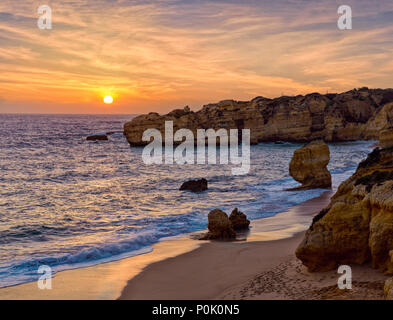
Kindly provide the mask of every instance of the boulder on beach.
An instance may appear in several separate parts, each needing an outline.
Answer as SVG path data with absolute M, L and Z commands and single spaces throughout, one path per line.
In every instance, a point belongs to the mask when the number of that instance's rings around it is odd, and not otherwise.
M 296 255 L 310 271 L 318 271 L 331 270 L 342 264 L 360 264 L 371 262 L 372 267 L 393 275 L 393 263 L 392 258 L 393 248 L 393 148 L 383 149 L 376 148 L 365 160 L 360 163 L 355 173 L 340 185 L 336 193 L 331 199 L 330 204 L 315 217 L 303 240 L 296 251 Z
M 330 151 L 328 146 L 321 140 L 317 140 L 311 142 L 295 151 L 289 167 L 289 173 L 294 179 L 303 185 L 300 186 L 293 189 L 331 188 L 331 175 L 327 167 L 330 160 Z
M 96 135 L 91 135 L 87 136 L 86 140 L 89 141 L 104 141 L 108 140 L 108 138 L 106 134 L 94 134 Z
M 229 219 L 231 222 L 232 226 L 234 230 L 241 230 L 248 229 L 249 227 L 250 221 L 249 221 L 244 213 L 235 208 L 232 212 L 230 216 L 229 215 Z
M 221 240 L 230 239 L 236 239 L 236 233 L 233 228 L 230 220 L 229 219 L 227 214 L 223 211 L 219 209 L 215 209 L 210 212 L 208 216 L 208 233 L 204 235 L 201 239 L 202 240 L 223 239 Z
M 202 178 L 203 179 L 195 180 L 191 180 L 184 182 L 181 186 L 179 190 L 188 190 L 194 192 L 200 192 L 204 191 L 208 189 L 208 182 L 206 179 Z

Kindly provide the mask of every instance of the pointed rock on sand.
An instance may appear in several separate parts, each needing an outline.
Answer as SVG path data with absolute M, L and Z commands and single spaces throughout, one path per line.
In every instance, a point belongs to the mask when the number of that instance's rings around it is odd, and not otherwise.
M 250 221 L 249 221 L 244 213 L 235 208 L 229 217 L 223 210 L 217 209 L 211 211 L 208 216 L 208 233 L 203 236 L 200 240 L 214 240 L 222 239 L 220 240 L 236 239 L 236 231 L 247 229 L 249 228 Z
M 232 224 L 228 217 L 226 213 L 219 209 L 214 209 L 209 213 L 208 218 L 208 233 L 203 236 L 201 240 L 224 239 L 236 239 L 236 234 L 232 226 Z
M 241 230 L 248 229 L 249 227 L 250 221 L 249 221 L 244 213 L 235 208 L 232 212 L 230 216 L 229 215 L 229 219 L 231 222 L 232 226 L 234 230 Z

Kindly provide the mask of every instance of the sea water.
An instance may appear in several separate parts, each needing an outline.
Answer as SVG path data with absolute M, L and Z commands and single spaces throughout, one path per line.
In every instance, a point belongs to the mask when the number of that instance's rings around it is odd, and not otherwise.
M 48 265 L 56 272 L 62 270 L 92 265 L 142 253 L 150 250 L 152 245 L 161 239 L 207 228 L 207 215 L 211 209 L 220 208 L 229 214 L 236 206 L 252 220 L 271 216 L 303 201 L 320 195 L 324 190 L 283 191 L 299 184 L 289 176 L 288 169 L 293 152 L 302 145 L 287 143 L 282 144 L 262 143 L 251 147 L 251 168 L 249 174 L 241 176 L 231 175 L 232 165 L 145 165 L 142 160 L 142 148 L 131 148 L 121 133 L 123 124 L 133 117 L 126 115 L 0 115 L 0 287 L 36 280 L 39 265 Z M 352 174 L 361 160 L 365 158 L 373 142 L 330 143 L 331 159 L 329 166 L 332 174 L 334 187 Z M 195 178 L 207 178 L 210 190 L 202 193 L 194 193 L 178 190 L 183 181 Z M 109 141 L 86 141 L 86 135 L 110 131 L 115 133 L 109 136 Z

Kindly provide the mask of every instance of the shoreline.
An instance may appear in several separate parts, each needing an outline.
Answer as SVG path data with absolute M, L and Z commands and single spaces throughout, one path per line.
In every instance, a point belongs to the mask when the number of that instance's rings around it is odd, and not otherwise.
M 300 299 L 304 300 L 317 299 L 354 299 L 359 300 L 384 299 L 383 286 L 385 281 L 388 277 L 371 268 L 367 265 L 351 265 L 353 272 L 353 290 L 340 290 L 337 286 L 337 281 L 340 275 L 334 270 L 327 272 L 309 273 L 294 254 L 298 245 L 302 240 L 305 232 L 315 214 L 328 204 L 332 193 L 328 191 L 320 196 L 304 202 L 272 217 L 258 220 L 253 226 L 252 236 L 248 237 L 246 241 L 224 242 L 220 241 L 209 241 L 201 246 L 189 252 L 148 265 L 138 274 L 129 280 L 122 292 L 119 300 L 222 300 L 257 299 L 267 300 L 276 299 L 292 300 Z M 298 226 L 283 231 L 280 227 L 281 219 L 288 221 L 297 221 Z
M 120 295 L 119 299 L 179 300 L 198 299 L 204 300 L 215 299 L 231 288 L 243 283 L 257 274 L 261 271 L 270 269 L 276 265 L 285 262 L 289 256 L 293 254 L 305 231 L 309 226 L 314 215 L 329 203 L 333 191 L 326 191 L 318 197 L 305 201 L 271 217 L 251 221 L 251 230 L 245 241 L 198 241 L 204 243 L 192 251 L 148 265 L 138 274 L 130 279 Z
M 4 288 L 0 288 L 0 300 L 115 300 L 120 294 L 130 277 L 138 274 L 149 264 L 187 252 L 197 247 L 198 242 L 187 237 L 184 237 L 161 241 L 153 245 L 151 251 L 134 256 L 91 266 L 72 269 L 61 271 L 55 274 L 52 278 L 52 290 L 42 290 L 38 289 L 37 282 L 29 282 Z
M 195 250 L 202 246 L 208 245 L 210 241 L 199 241 L 194 238 L 203 231 L 198 231 L 179 237 L 163 240 L 153 245 L 153 249 L 149 252 L 123 259 L 102 263 L 97 265 L 61 271 L 55 274 L 52 279 L 52 290 L 39 290 L 36 282 L 30 282 L 4 288 L 0 288 L 0 299 L 109 299 L 119 298 L 128 281 L 144 271 L 148 267 L 154 263 L 177 257 Z M 320 206 L 327 204 L 330 198 L 332 191 L 325 191 L 322 195 L 294 206 L 285 211 L 270 217 L 252 220 L 250 232 L 239 236 L 240 241 L 232 242 L 236 245 L 257 242 L 267 242 L 291 237 L 307 228 L 309 224 L 310 218 L 307 214 L 301 214 L 299 208 L 307 212 L 313 208 L 317 202 L 324 201 Z M 97 277 L 101 280 L 96 282 Z
M 155 244 L 152 251 L 135 256 L 93 266 L 57 272 L 52 279 L 52 290 L 39 290 L 36 281 L 0 289 L 0 300 L 41 299 L 50 300 L 67 299 L 79 299 L 83 300 L 98 299 L 112 300 L 117 299 L 178 299 L 295 299 L 297 294 L 283 295 L 278 292 L 286 285 L 280 284 L 283 270 L 289 271 L 297 284 L 291 290 L 304 296 L 305 288 L 299 285 L 299 281 L 313 287 L 323 284 L 322 290 L 337 279 L 337 273 L 309 274 L 295 257 L 294 252 L 315 214 L 328 204 L 333 191 L 325 191 L 320 196 L 303 202 L 273 216 L 251 221 L 251 232 L 239 236 L 238 241 L 227 242 L 194 240 L 200 231 L 176 238 L 166 239 Z M 381 300 L 383 294 L 379 296 L 381 284 L 387 277 L 366 266 L 356 266 L 356 274 L 361 274 L 359 282 L 369 291 L 377 291 L 371 295 Z M 267 273 L 266 285 L 276 287 L 275 293 L 259 294 L 254 292 L 256 287 L 261 284 L 260 277 Z M 299 275 L 293 276 L 294 270 L 300 269 L 305 279 L 299 279 Z M 310 295 L 305 298 L 311 299 L 315 297 Z M 369 281 L 362 281 L 369 276 Z M 326 282 L 330 276 L 330 281 Z

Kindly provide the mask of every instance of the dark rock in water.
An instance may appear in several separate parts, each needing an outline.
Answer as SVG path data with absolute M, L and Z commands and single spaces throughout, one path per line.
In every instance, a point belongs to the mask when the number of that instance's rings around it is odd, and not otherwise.
M 389 148 L 393 147 L 393 128 L 389 128 L 389 129 L 381 131 L 379 135 L 379 144 L 383 149 L 385 148 Z
M 208 189 L 208 181 L 205 179 L 203 178 L 199 180 L 192 180 L 184 182 L 181 186 L 179 190 L 189 190 L 193 192 L 200 192 L 204 191 Z
M 104 141 L 108 140 L 108 138 L 106 134 L 98 134 L 96 135 L 91 135 L 86 138 L 86 140 L 91 141 Z
M 232 212 L 230 216 L 229 215 L 229 219 L 231 222 L 232 226 L 234 230 L 241 230 L 248 229 L 249 227 L 250 221 L 249 221 L 244 213 L 235 208 Z
M 206 240 L 219 239 L 223 240 L 228 239 L 236 239 L 236 233 L 233 228 L 231 222 L 228 217 L 226 213 L 219 209 L 215 209 L 210 212 L 208 216 L 208 228 L 209 232 L 200 239 L 202 240 Z
M 282 141 L 275 141 L 274 144 L 279 144 L 277 145 L 284 144 L 284 142 Z
M 105 135 L 115 135 L 119 134 L 123 135 L 123 131 L 110 131 L 105 133 L 107 134 Z

